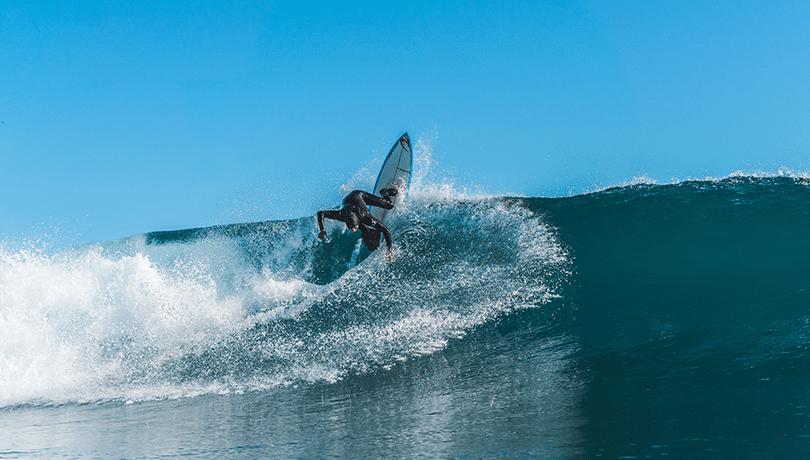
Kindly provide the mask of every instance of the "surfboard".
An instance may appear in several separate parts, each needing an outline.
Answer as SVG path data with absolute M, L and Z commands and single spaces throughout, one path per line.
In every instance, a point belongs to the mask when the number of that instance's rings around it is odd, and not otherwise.
M 411 176 L 412 162 L 412 149 L 407 131 L 398 139 L 389 152 L 382 166 L 373 190 L 373 194 L 380 196 L 380 191 L 387 188 L 394 188 L 398 189 L 398 194 L 393 199 L 395 207 L 405 199 L 409 188 Z M 384 223 L 387 217 L 392 210 L 387 210 L 377 207 L 373 207 L 369 210 L 373 216 Z
M 397 196 L 393 197 L 394 207 L 390 210 L 372 206 L 369 210 L 373 216 L 385 224 L 388 216 L 406 197 L 410 184 L 412 164 L 412 150 L 407 131 L 398 139 L 389 152 L 382 166 L 373 190 L 373 194 L 380 196 L 380 191 L 387 188 L 396 188 L 398 192 Z M 363 236 L 363 242 L 370 251 L 374 251 L 379 247 L 381 234 L 376 229 L 370 228 Z

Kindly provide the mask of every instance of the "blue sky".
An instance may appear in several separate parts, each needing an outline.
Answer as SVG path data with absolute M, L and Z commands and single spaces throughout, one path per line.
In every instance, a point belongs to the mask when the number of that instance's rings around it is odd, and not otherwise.
M 308 215 L 339 200 L 336 190 L 375 158 L 379 160 L 403 131 L 430 144 L 437 169 L 458 184 L 498 195 L 560 196 L 646 177 L 664 183 L 675 179 L 723 177 L 737 171 L 810 170 L 810 1 L 740 1 L 358 2 L 336 2 L 324 5 L 296 2 L 47 2 L 6 0 L 0 6 L 0 241 L 45 240 L 66 244 L 110 240 L 144 232 Z

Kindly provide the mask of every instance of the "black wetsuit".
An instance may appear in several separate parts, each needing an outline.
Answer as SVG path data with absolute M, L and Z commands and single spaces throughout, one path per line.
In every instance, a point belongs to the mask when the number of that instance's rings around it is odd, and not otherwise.
M 379 197 L 361 190 L 355 190 L 343 199 L 343 208 L 339 210 L 333 210 L 319 211 L 317 216 L 320 231 L 324 233 L 324 217 L 344 222 L 350 230 L 353 223 L 360 229 L 364 244 L 372 251 L 376 250 L 380 243 L 380 232 L 384 237 L 388 248 L 391 249 L 393 244 L 390 233 L 387 227 L 371 215 L 368 206 L 376 206 L 385 209 L 392 209 L 394 205 L 390 197 Z

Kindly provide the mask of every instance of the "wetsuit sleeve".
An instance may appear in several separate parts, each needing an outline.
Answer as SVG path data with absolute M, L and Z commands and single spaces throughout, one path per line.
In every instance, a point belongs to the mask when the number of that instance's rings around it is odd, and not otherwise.
M 317 214 L 317 218 L 320 232 L 325 230 L 324 223 L 324 218 L 327 218 L 337 220 L 342 220 L 341 218 L 340 211 L 332 210 L 327 210 L 323 211 L 319 211 Z
M 363 200 L 367 205 L 379 207 L 388 210 L 392 209 L 394 206 L 393 202 L 390 199 L 378 197 L 378 196 L 365 192 L 363 192 Z
M 374 223 L 373 227 L 381 232 L 386 242 L 387 247 L 389 250 L 393 248 L 393 244 L 391 235 L 389 229 L 377 219 L 374 219 Z

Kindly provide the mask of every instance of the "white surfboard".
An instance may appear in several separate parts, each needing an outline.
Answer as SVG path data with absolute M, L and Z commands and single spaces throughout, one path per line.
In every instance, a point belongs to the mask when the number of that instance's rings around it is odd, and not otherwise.
M 373 194 L 380 196 L 380 190 L 393 187 L 398 189 L 398 194 L 393 199 L 395 207 L 405 199 L 409 188 L 411 176 L 412 162 L 412 151 L 410 141 L 407 133 L 404 133 L 393 146 L 384 161 L 373 190 Z M 384 223 L 388 215 L 392 210 L 387 210 L 377 207 L 371 207 L 370 211 L 373 216 Z

